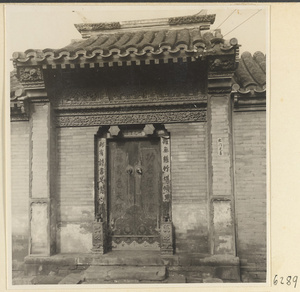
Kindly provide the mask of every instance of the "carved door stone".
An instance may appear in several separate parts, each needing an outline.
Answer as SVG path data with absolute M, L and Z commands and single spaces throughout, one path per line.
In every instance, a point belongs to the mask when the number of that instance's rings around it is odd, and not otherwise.
M 149 139 L 122 139 L 110 140 L 108 144 L 108 177 L 109 183 L 108 188 L 108 215 L 112 244 L 112 249 L 144 249 L 159 250 L 160 235 L 159 234 L 161 194 L 161 179 L 160 144 L 159 138 L 153 138 Z

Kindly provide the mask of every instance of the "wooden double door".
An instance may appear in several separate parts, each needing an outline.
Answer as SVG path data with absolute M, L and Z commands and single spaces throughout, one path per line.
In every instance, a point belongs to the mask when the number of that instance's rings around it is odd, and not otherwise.
M 161 166 L 160 143 L 159 138 L 131 139 L 113 139 L 108 142 L 108 217 L 112 249 L 144 249 L 159 250 L 159 229 L 161 213 Z

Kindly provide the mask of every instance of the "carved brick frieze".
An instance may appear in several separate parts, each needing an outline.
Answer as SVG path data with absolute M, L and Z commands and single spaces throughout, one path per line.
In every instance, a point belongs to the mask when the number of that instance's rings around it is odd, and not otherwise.
M 93 105 L 97 105 L 105 102 L 106 100 L 106 104 L 108 102 L 108 98 L 106 92 L 100 89 L 96 88 L 78 88 L 70 87 L 72 88 L 67 88 L 63 89 L 61 93 L 59 95 L 55 95 L 55 97 L 53 101 L 55 105 L 55 106 L 59 107 L 78 106 L 84 105 L 88 106 Z
M 159 85 L 153 84 L 152 85 L 136 86 L 131 87 L 125 86 L 119 86 L 115 88 L 107 88 L 107 94 L 110 100 L 115 101 L 138 100 L 136 99 L 144 100 L 142 99 L 157 100 L 162 100 L 178 98 L 184 99 L 195 98 L 203 99 L 204 97 L 199 84 L 195 84 L 188 82 L 185 84 Z
M 160 250 L 159 242 L 154 238 L 152 237 L 118 237 L 112 239 L 112 249 L 119 250 L 131 250 L 129 249 L 135 250 L 139 249 L 146 250 Z
M 161 227 L 161 253 L 164 254 L 173 254 L 173 229 L 172 222 L 162 222 Z
M 58 127 L 87 126 L 111 125 L 126 124 L 138 124 L 161 123 L 190 122 L 201 122 L 206 121 L 206 110 L 191 110 L 189 111 L 172 111 L 140 113 L 134 113 L 114 114 L 108 113 L 102 114 L 96 113 L 87 113 L 84 115 L 72 114 L 74 115 L 58 115 L 56 118 L 56 124 Z
M 106 115 L 128 115 L 137 114 L 156 113 L 160 113 L 169 112 L 167 113 L 176 112 L 191 112 L 206 111 L 206 104 L 198 103 L 196 102 L 186 103 L 170 104 L 148 104 L 142 105 L 138 104 L 127 106 L 109 106 L 86 108 L 62 109 L 56 109 L 57 116 L 70 116 L 77 115 L 75 116 Z
M 215 59 L 210 60 L 209 70 L 212 71 L 234 71 L 235 69 L 236 64 L 235 59 L 226 58 L 226 59 L 217 58 Z
M 77 88 L 71 87 L 63 89 L 61 93 L 56 93 L 53 99 L 54 106 L 58 108 L 79 107 L 83 106 L 87 107 L 92 106 L 112 104 L 128 104 L 138 102 L 167 102 L 190 101 L 194 100 L 205 101 L 207 97 L 198 90 L 193 90 L 189 89 L 185 90 L 168 90 L 164 89 L 158 90 L 143 89 L 129 90 L 107 90 L 104 88 Z
M 41 68 L 37 66 L 33 66 L 29 67 L 19 67 L 18 70 L 18 74 L 19 80 L 21 83 L 26 82 L 30 82 L 43 81 L 43 77 Z
M 97 253 L 103 254 L 104 253 L 107 251 L 107 235 L 106 237 L 107 232 L 106 227 L 106 223 L 102 222 L 94 222 L 93 225 L 93 245 L 92 252 Z

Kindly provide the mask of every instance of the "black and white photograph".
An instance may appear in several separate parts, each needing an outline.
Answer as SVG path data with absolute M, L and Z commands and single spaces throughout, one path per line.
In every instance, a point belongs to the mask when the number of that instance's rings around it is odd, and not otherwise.
M 269 266 L 268 239 L 268 190 L 269 40 L 269 5 L 206 5 L 199 3 L 156 4 L 108 4 L 102 5 L 5 5 L 6 70 L 9 131 L 8 146 L 9 174 L 6 211 L 7 231 L 8 282 L 11 288 L 62 287 L 165 287 L 240 286 L 252 284 L 264 287 L 268 281 Z M 294 286 L 296 277 L 290 279 Z

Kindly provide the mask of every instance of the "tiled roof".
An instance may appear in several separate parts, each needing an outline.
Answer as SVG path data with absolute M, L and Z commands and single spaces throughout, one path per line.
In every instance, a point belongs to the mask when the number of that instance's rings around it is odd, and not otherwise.
M 241 93 L 246 93 L 251 90 L 255 90 L 257 92 L 264 92 L 266 88 L 266 56 L 261 52 L 257 51 L 252 55 L 251 53 L 247 52 L 242 53 L 239 63 L 238 67 L 234 73 L 233 84 L 234 89 Z M 16 76 L 16 70 L 11 72 L 10 80 L 11 88 L 11 96 L 12 100 L 16 99 L 17 95 L 23 92 L 23 87 L 20 83 Z
M 234 75 L 234 83 L 239 84 L 236 88 L 239 92 L 244 93 L 253 90 L 257 92 L 264 92 L 266 88 L 266 56 L 261 52 L 255 52 L 252 56 L 252 54 L 248 52 L 244 52 L 241 56 L 238 67 Z
M 162 50 L 166 50 L 175 51 L 181 48 L 183 48 L 188 51 L 194 51 L 195 49 L 202 48 L 202 49 L 211 47 L 211 40 L 218 39 L 222 40 L 222 36 L 219 31 L 211 32 L 206 32 L 203 34 L 197 29 L 181 29 L 177 30 L 170 30 L 148 31 L 129 32 L 112 34 L 102 34 L 98 36 L 92 37 L 86 40 L 82 40 L 70 44 L 60 50 L 56 50 L 56 54 L 62 51 L 67 51 L 74 53 L 80 49 L 84 50 L 89 54 L 96 50 L 102 50 L 105 55 L 115 51 L 122 55 L 129 53 L 131 51 L 142 54 L 148 51 L 159 53 Z
M 18 52 L 13 54 L 13 58 L 15 62 L 26 63 L 33 65 L 38 64 L 44 65 L 53 64 L 84 62 L 88 63 L 95 62 L 101 63 L 106 62 L 130 61 L 134 58 L 136 60 L 148 58 L 153 59 L 184 57 L 189 57 L 196 58 L 203 55 L 216 54 L 216 53 L 223 54 L 232 53 L 237 44 L 237 40 L 233 39 L 225 41 L 219 30 L 202 32 L 199 28 L 187 28 L 173 29 L 150 30 L 127 32 L 118 31 L 115 33 L 110 33 L 104 32 L 97 35 L 93 35 L 86 39 L 75 41 L 68 45 L 60 49 L 28 50 L 23 53 Z

